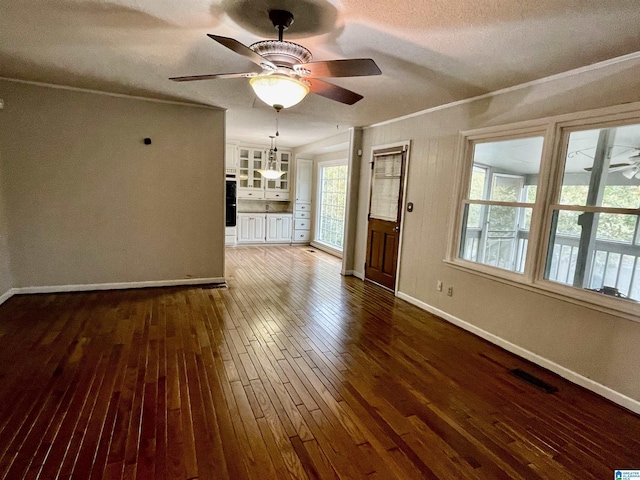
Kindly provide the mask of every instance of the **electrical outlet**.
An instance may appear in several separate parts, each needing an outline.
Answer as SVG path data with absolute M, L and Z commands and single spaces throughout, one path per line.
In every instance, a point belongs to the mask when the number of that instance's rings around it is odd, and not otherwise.
M 447 294 L 447 295 L 451 297 L 452 295 L 453 297 L 453 287 L 448 287 Z
M 437 283 L 437 291 L 442 292 L 443 288 L 443 284 L 442 281 L 438 280 Z

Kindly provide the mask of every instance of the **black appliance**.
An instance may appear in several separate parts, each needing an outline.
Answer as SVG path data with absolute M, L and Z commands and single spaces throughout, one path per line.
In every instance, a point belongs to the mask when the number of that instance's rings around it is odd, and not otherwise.
M 226 179 L 226 198 L 225 202 L 226 210 L 226 227 L 236 227 L 237 200 L 236 192 L 237 184 L 236 180 Z

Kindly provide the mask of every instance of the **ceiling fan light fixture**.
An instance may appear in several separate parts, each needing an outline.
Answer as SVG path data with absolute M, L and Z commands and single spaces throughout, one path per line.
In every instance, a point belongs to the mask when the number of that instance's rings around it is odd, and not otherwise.
M 304 99 L 310 90 L 307 84 L 297 79 L 283 75 L 273 74 L 271 75 L 261 75 L 251 78 L 249 82 L 255 93 L 262 101 L 278 110 L 282 108 L 288 108 L 294 106 Z

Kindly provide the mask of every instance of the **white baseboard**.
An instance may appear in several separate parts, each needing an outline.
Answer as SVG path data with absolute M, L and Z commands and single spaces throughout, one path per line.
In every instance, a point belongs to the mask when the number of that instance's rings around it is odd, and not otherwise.
M 15 290 L 16 289 L 12 288 L 8 290 L 4 293 L 5 294 L 0 295 L 0 305 L 2 304 L 14 295 L 16 294 Z
M 364 281 L 365 278 L 363 273 L 353 270 L 349 270 L 345 272 L 345 275 L 352 275 L 359 279 Z
M 172 286 L 180 286 L 210 284 L 224 284 L 226 280 L 222 277 L 213 277 L 209 278 L 197 278 L 153 281 L 109 283 L 90 284 L 68 285 L 38 286 L 13 288 L 11 294 L 59 293 L 64 292 L 94 291 L 92 290 L 113 290 Z
M 636 400 L 564 367 L 550 360 L 540 356 L 463 320 L 401 292 L 397 292 L 397 297 L 404 300 L 474 334 L 519 356 L 553 372 L 564 378 L 640 415 L 640 401 Z

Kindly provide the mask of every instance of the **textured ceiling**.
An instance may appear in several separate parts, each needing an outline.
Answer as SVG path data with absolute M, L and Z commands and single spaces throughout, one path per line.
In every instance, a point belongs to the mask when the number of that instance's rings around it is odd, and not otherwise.
M 340 133 L 352 126 L 363 126 L 547 76 L 640 50 L 640 12 L 638 0 L 399 0 L 181 0 L 2 0 L 0 7 L 0 76 L 158 98 L 200 103 L 228 109 L 227 128 L 229 138 L 265 143 L 274 130 L 274 111 L 256 99 L 245 78 L 178 83 L 167 80 L 172 76 L 251 71 L 254 67 L 243 58 L 209 39 L 207 33 L 232 37 L 247 45 L 263 39 L 278 37 L 265 13 L 272 8 L 290 9 L 296 18 L 284 37 L 311 49 L 315 60 L 372 57 L 384 73 L 380 76 L 334 79 L 330 81 L 364 95 L 364 99 L 351 107 L 311 94 L 301 104 L 280 113 L 281 146 L 297 146 Z

